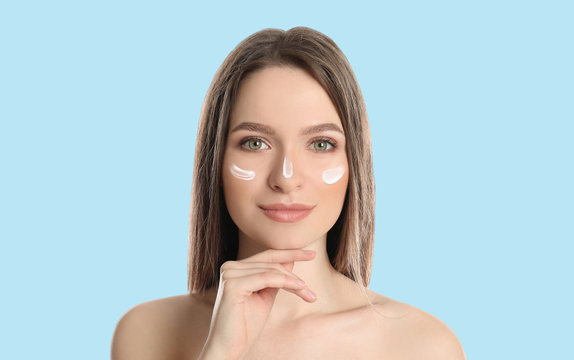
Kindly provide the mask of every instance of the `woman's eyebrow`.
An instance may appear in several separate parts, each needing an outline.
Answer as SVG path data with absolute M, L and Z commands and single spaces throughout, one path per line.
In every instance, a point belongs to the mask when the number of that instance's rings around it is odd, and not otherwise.
M 324 123 L 305 128 L 301 133 L 301 135 L 310 135 L 327 131 L 335 131 L 340 133 L 344 135 L 343 131 L 340 127 L 333 123 Z
M 244 130 L 263 133 L 270 136 L 275 135 L 275 131 L 270 127 L 259 123 L 247 122 L 243 122 L 238 125 L 229 132 L 232 133 L 240 130 Z M 312 126 L 306 128 L 301 131 L 301 135 L 310 135 L 326 131 L 335 131 L 344 134 L 343 130 L 340 127 L 333 123 L 324 123 Z
M 244 130 L 263 133 L 271 136 L 275 134 L 275 131 L 271 128 L 265 125 L 257 123 L 249 122 L 243 122 L 238 125 L 231 130 L 230 133 L 232 133 L 240 130 Z

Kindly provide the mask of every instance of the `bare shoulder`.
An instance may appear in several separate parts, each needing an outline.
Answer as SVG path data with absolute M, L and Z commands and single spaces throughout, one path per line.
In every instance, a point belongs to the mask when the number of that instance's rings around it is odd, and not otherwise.
M 411 305 L 389 298 L 371 291 L 369 295 L 373 304 L 373 309 L 378 315 L 378 326 L 380 336 L 390 340 L 384 342 L 386 347 L 385 353 L 393 354 L 393 358 L 426 359 L 443 359 L 462 360 L 466 359 L 461 343 L 455 334 L 443 321 L 432 315 Z
M 189 294 L 185 294 L 146 302 L 136 305 L 124 314 L 117 323 L 113 336 L 111 347 L 111 360 L 142 359 L 175 359 L 198 355 L 208 334 L 212 306 Z

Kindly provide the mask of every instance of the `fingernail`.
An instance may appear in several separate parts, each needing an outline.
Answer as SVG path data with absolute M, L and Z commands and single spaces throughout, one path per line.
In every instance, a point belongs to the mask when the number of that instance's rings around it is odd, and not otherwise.
M 296 284 L 301 286 L 305 286 L 307 284 L 302 280 L 298 279 L 296 282 Z

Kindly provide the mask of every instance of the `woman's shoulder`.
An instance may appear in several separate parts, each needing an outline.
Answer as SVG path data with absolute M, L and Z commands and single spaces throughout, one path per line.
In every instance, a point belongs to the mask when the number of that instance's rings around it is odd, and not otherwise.
M 173 358 L 177 358 L 193 353 L 197 358 L 207 337 L 211 318 L 212 305 L 201 297 L 186 294 L 153 300 L 139 304 L 131 308 L 121 317 L 116 326 L 113 337 L 111 350 L 112 354 L 112 360 Z
M 436 317 L 416 307 L 377 293 L 368 289 L 369 298 L 372 304 L 369 308 L 373 321 L 376 325 L 377 335 L 393 354 L 393 358 L 456 359 L 466 359 L 461 343 L 452 330 L 442 321 Z

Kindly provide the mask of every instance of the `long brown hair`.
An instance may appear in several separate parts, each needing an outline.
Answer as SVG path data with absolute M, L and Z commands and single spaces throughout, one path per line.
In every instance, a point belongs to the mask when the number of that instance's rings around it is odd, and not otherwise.
M 231 219 L 224 201 L 221 170 L 230 114 L 242 79 L 259 70 L 274 66 L 289 66 L 304 69 L 319 82 L 328 94 L 338 111 L 346 137 L 346 151 L 349 164 L 349 183 L 345 200 L 340 216 L 327 235 L 327 249 L 330 261 L 336 270 L 365 287 L 369 284 L 373 255 L 375 194 L 369 124 L 363 97 L 353 72 L 345 56 L 332 39 L 317 31 L 306 27 L 296 27 L 287 31 L 276 29 L 264 29 L 248 37 L 232 50 L 216 73 L 205 98 L 201 112 L 196 147 L 190 217 L 188 268 L 188 290 L 193 293 L 206 290 L 218 283 L 220 266 L 226 261 L 236 259 L 238 244 L 238 229 Z

